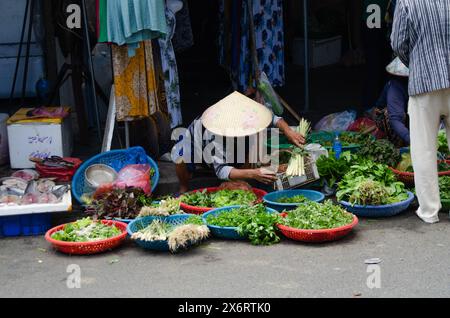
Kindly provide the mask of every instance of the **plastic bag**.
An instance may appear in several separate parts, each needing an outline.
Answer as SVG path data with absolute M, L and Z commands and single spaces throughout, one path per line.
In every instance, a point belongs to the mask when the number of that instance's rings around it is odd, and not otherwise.
M 113 161 L 107 165 L 110 165 L 114 170 L 119 171 L 123 168 L 129 165 L 136 164 L 147 164 L 148 162 L 147 154 L 143 148 L 138 146 L 139 147 L 133 147 L 128 149 L 124 152 L 125 154 L 125 158 L 127 159 L 122 158 L 115 160 L 111 160 Z
M 283 114 L 284 109 L 276 93 L 273 89 L 267 76 L 264 72 L 261 72 L 260 77 L 257 84 L 258 91 L 259 91 L 264 99 L 266 106 L 269 106 L 275 115 L 280 116 Z
M 316 131 L 326 131 L 330 132 L 339 131 L 346 131 L 349 127 L 355 120 L 357 116 L 356 111 L 351 110 L 338 113 L 334 113 L 326 116 L 319 121 L 314 127 Z
M 151 169 L 150 165 L 146 164 L 133 164 L 126 166 L 119 171 L 117 180 L 114 183 L 114 187 L 119 188 L 133 187 L 137 188 L 141 188 L 146 194 L 150 194 L 151 190 L 151 179 L 150 177 Z

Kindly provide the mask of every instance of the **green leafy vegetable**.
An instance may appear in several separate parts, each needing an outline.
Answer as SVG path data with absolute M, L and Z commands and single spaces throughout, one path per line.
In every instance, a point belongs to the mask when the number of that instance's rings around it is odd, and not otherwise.
M 65 225 L 63 229 L 52 234 L 52 238 L 56 240 L 70 242 L 85 242 L 96 241 L 105 239 L 113 237 L 121 234 L 121 232 L 118 228 L 113 225 L 106 225 L 100 222 L 96 222 L 89 218 L 84 218 L 72 223 L 70 223 Z
M 296 196 L 288 197 L 282 197 L 277 200 L 276 201 L 276 202 L 281 203 L 304 203 L 310 201 L 309 199 L 302 195 L 294 195 Z
M 248 207 L 243 207 L 224 212 L 217 215 L 209 215 L 206 220 L 208 224 L 223 227 L 236 227 L 238 232 L 242 235 L 249 238 L 252 244 L 257 245 L 269 245 L 280 242 L 280 238 L 276 233 L 276 225 L 280 220 L 280 216 L 277 214 L 268 213 L 263 205 L 259 204 L 259 205 Z
M 359 159 L 356 155 L 354 155 L 350 152 L 343 152 L 338 160 L 335 158 L 334 153 L 330 153 L 329 157 L 321 156 L 316 162 L 319 174 L 322 179 L 326 181 L 328 186 L 332 187 L 338 182 L 349 172 L 351 166 L 355 164 Z
M 206 190 L 188 193 L 182 196 L 182 202 L 189 205 L 193 206 L 206 207 L 222 207 L 236 205 L 251 205 L 257 200 L 257 196 L 251 191 L 243 190 L 236 190 L 224 189 L 214 192 L 207 192 Z
M 408 195 L 402 182 L 398 182 L 394 173 L 385 165 L 375 163 L 369 160 L 365 160 L 357 164 L 352 166 L 350 170 L 338 185 L 337 199 L 360 205 L 383 205 L 401 202 L 407 199 Z
M 400 151 L 389 141 L 385 139 L 377 140 L 373 140 L 369 139 L 361 148 L 358 153 L 359 156 L 363 158 L 369 159 L 377 163 L 385 164 L 391 167 L 396 167 L 401 160 Z
M 134 219 L 139 213 L 142 207 L 152 199 L 149 199 L 140 188 L 129 187 L 125 189 L 108 189 L 99 193 L 96 193 L 93 200 L 86 210 L 87 214 L 100 218 L 104 218 L 108 217 L 111 218 Z
M 306 205 L 302 205 L 293 210 L 288 212 L 286 217 L 280 223 L 291 228 L 303 229 L 311 229 L 315 230 L 322 229 L 330 229 L 340 227 L 349 224 L 353 221 L 353 216 L 345 210 L 338 206 L 333 205 L 332 201 L 328 200 L 323 203 L 311 202 Z
M 441 200 L 450 200 L 450 176 L 444 176 L 439 178 L 439 184 Z
M 444 130 L 440 130 L 439 134 L 438 135 L 438 152 L 445 156 L 450 155 L 450 151 L 448 141 L 447 143 L 447 138 L 446 133 Z

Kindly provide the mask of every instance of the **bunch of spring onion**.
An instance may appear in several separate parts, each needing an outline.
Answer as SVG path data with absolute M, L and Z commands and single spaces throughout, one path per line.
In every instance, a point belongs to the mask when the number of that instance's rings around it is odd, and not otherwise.
M 305 167 L 305 161 L 304 159 L 307 153 L 303 148 L 296 148 L 292 150 L 292 155 L 289 161 L 287 170 L 286 171 L 286 176 L 290 177 L 297 176 L 302 176 L 306 174 Z M 306 139 L 309 132 L 311 128 L 310 122 L 302 118 L 297 128 L 297 132 L 299 133 Z

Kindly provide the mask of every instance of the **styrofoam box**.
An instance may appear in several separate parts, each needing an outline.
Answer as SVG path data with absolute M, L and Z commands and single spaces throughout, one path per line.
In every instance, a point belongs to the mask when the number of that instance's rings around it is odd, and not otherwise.
M 40 204 L 18 205 L 8 205 L 0 204 L 0 217 L 5 216 L 11 216 L 26 215 L 40 213 L 68 212 L 72 211 L 72 200 L 71 193 L 69 190 L 62 198 L 61 202 L 53 204 Z
M 7 130 L 8 134 L 9 151 L 11 168 L 15 169 L 34 168 L 34 163 L 28 159 L 31 157 L 45 158 L 51 156 L 57 156 L 66 157 L 71 155 L 73 146 L 70 116 L 62 120 L 62 124 L 51 124 L 38 122 L 26 123 L 8 124 Z
M 342 44 L 342 36 L 337 36 L 331 38 L 316 40 L 312 39 L 308 41 L 309 43 L 309 60 L 310 68 L 315 68 L 335 64 L 339 62 L 341 58 Z M 293 45 L 293 63 L 296 65 L 304 66 L 304 53 L 305 43 L 304 39 L 300 38 L 295 38 Z

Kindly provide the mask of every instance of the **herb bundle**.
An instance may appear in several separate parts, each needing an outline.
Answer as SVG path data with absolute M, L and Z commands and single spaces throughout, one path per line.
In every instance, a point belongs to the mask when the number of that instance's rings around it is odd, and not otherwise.
M 192 244 L 195 244 L 201 242 L 209 236 L 209 230 L 202 220 L 200 216 L 192 216 L 179 225 L 173 225 L 163 220 L 155 220 L 144 228 L 132 234 L 131 238 L 135 240 L 140 240 L 149 242 L 154 241 L 167 241 L 169 248 L 172 252 L 176 252 Z
M 391 167 L 396 167 L 401 160 L 400 151 L 389 141 L 385 139 L 377 140 L 373 140 L 369 139 L 362 146 L 358 153 L 360 157 L 374 161 L 374 162 L 387 165 Z
M 301 176 L 305 175 L 305 164 L 304 159 L 306 155 L 307 157 L 307 152 L 302 148 L 295 147 L 292 151 L 292 155 L 289 161 L 288 166 L 286 172 L 286 176 Z M 306 119 L 302 118 L 297 129 L 298 132 L 306 139 L 309 133 L 311 128 L 311 124 Z
M 328 200 L 323 203 L 311 202 L 306 205 L 302 205 L 293 210 L 288 212 L 286 217 L 281 222 L 282 225 L 298 229 L 311 229 L 315 230 L 324 229 L 331 229 L 340 227 L 352 223 L 353 219 L 353 216 L 345 210 L 338 206 L 333 205 L 332 201 Z
M 450 177 L 448 176 L 444 176 L 439 178 L 439 182 L 440 194 L 441 200 L 445 200 L 446 201 L 450 200 Z
M 328 186 L 332 187 L 344 177 L 350 170 L 351 166 L 358 162 L 359 158 L 355 155 L 349 152 L 343 152 L 338 160 L 332 152 L 328 157 L 322 155 L 316 162 L 316 163 L 320 177 L 325 180 Z
M 193 206 L 204 207 L 211 207 L 215 208 L 228 206 L 235 205 L 250 205 L 257 201 L 257 197 L 252 191 L 242 190 L 233 190 L 227 189 L 219 190 L 215 192 L 207 192 L 205 188 L 205 190 L 184 194 L 181 199 L 183 203 Z
M 288 197 L 282 197 L 276 200 L 276 202 L 281 203 L 288 203 L 286 204 L 292 203 L 292 204 L 309 202 L 310 200 L 305 197 L 306 196 L 300 195 L 294 195 L 296 196 Z
M 349 171 L 338 185 L 338 191 L 336 195 L 339 201 L 346 201 L 352 204 L 365 205 L 382 205 L 395 203 L 405 201 L 408 197 L 407 191 L 405 190 L 405 186 L 402 182 L 398 182 L 394 173 L 385 165 L 375 163 L 369 160 L 365 160 L 356 165 L 353 165 Z
M 63 229 L 52 234 L 52 238 L 56 240 L 70 242 L 89 242 L 107 239 L 116 236 L 120 235 L 122 232 L 118 228 L 113 225 L 106 225 L 100 222 L 94 221 L 89 218 L 84 218 L 77 221 L 70 223 L 66 224 Z
M 253 245 L 269 245 L 277 243 L 281 240 L 280 239 L 276 232 L 276 225 L 280 220 L 280 216 L 277 214 L 268 213 L 263 205 L 260 204 L 255 206 L 238 208 L 215 215 L 209 215 L 206 219 L 207 224 L 223 227 L 236 227 L 238 232 L 249 239 Z

